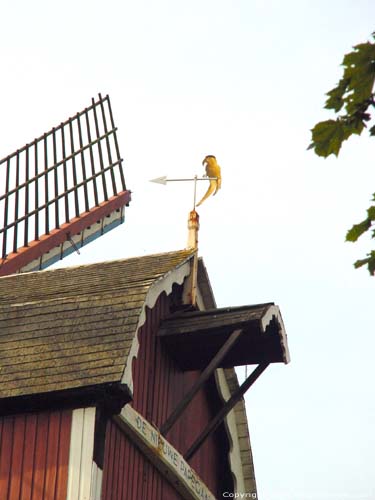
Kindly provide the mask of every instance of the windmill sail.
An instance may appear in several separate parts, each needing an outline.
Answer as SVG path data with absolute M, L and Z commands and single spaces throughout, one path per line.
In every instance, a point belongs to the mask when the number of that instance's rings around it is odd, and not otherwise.
M 109 96 L 103 97 L 99 93 L 99 98 L 85 109 L 0 161 L 0 276 L 16 272 L 43 269 L 116 226 L 124 222 L 124 207 L 130 202 L 130 191 L 126 190 L 125 180 Z

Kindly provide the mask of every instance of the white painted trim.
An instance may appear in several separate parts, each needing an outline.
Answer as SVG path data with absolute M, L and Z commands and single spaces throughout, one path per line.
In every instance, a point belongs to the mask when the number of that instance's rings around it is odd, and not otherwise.
M 90 500 L 93 458 L 95 422 L 95 418 L 96 408 L 82 408 L 73 410 L 72 416 L 68 476 L 67 500 Z
M 103 475 L 103 471 L 99 468 L 95 462 L 93 462 L 92 472 L 91 489 L 91 500 L 101 500 L 102 479 Z
M 241 451 L 239 445 L 239 441 L 236 418 L 234 410 L 233 408 L 227 415 L 224 421 L 227 433 L 230 443 L 229 458 L 230 466 L 234 479 L 234 491 L 239 493 L 246 491 L 243 472 L 243 467 L 241 457 Z M 215 379 L 218 390 L 224 402 L 230 399 L 231 395 L 223 368 L 220 368 L 215 371 Z
M 146 320 L 146 307 L 153 308 L 161 293 L 164 292 L 168 295 L 172 292 L 172 288 L 175 283 L 181 285 L 190 273 L 190 256 L 189 260 L 176 269 L 174 269 L 153 283 L 150 287 L 148 291 L 140 314 L 136 331 L 128 356 L 124 372 L 121 383 L 127 385 L 131 393 L 133 392 L 133 386 L 132 369 L 133 359 L 137 357 L 139 349 L 138 331 L 142 327 Z
M 290 362 L 290 357 L 287 340 L 287 337 L 281 313 L 278 306 L 272 305 L 267 310 L 265 314 L 261 320 L 261 324 L 262 332 L 265 332 L 272 319 L 276 318 L 279 327 L 279 331 L 280 343 L 282 348 L 283 358 L 284 363 L 287 364 Z

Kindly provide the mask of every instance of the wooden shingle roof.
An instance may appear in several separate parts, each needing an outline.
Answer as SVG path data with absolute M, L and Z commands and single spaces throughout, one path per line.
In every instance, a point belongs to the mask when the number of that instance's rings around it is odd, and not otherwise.
M 136 333 L 147 295 L 151 287 L 187 262 L 192 255 L 191 250 L 168 253 L 69 268 L 21 274 L 0 278 L 0 399 L 22 397 L 71 389 L 97 386 L 101 384 L 121 384 L 130 348 Z

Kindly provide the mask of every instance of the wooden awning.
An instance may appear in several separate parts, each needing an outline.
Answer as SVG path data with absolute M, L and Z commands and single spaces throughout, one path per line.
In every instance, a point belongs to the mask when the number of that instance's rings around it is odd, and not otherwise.
M 221 361 L 219 366 L 224 368 L 245 365 L 265 363 L 288 363 L 290 359 L 287 342 L 287 338 L 279 308 L 272 303 L 265 304 L 188 312 L 181 312 L 166 320 L 161 324 L 158 334 L 170 354 L 184 371 L 204 369 L 235 330 L 241 330 L 240 336 Z

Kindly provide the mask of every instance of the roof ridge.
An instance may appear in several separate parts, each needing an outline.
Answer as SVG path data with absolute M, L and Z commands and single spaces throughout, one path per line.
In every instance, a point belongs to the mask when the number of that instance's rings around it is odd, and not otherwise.
M 186 254 L 186 256 L 192 255 L 195 251 L 195 249 L 181 249 L 176 251 L 163 252 L 123 258 L 107 260 L 95 262 L 84 264 L 79 264 L 71 266 L 55 268 L 55 269 L 48 268 L 43 270 L 31 271 L 9 275 L 4 276 L 0 276 L 0 280 L 9 279 L 23 275 L 28 275 L 45 274 L 57 272 L 61 272 L 69 270 L 92 267 L 100 265 L 108 265 L 113 264 L 117 262 L 120 263 L 147 258 L 167 257 L 169 255 L 173 255 Z

